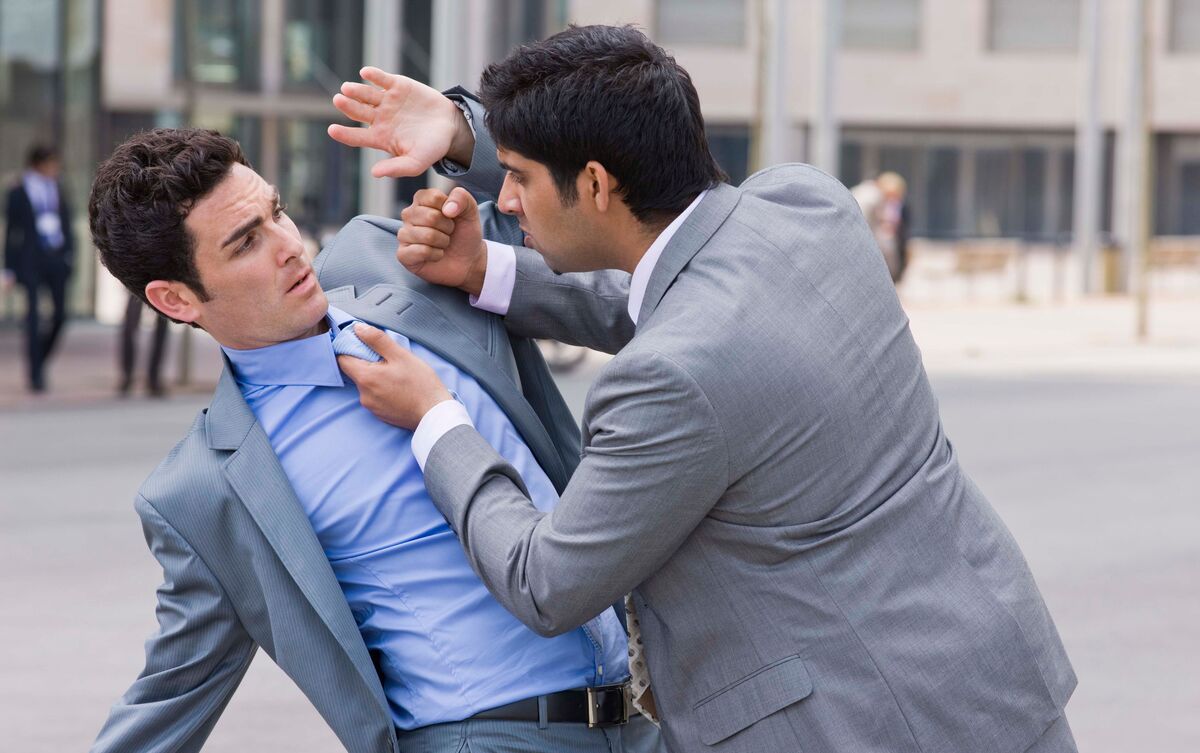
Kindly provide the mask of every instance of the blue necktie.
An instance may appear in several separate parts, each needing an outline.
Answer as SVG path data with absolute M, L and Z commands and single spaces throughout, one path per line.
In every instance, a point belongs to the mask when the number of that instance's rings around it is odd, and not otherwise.
M 339 355 L 346 355 L 372 362 L 378 362 L 383 360 L 381 356 L 360 340 L 354 330 L 355 319 L 343 325 L 334 339 L 332 344 L 334 352 Z

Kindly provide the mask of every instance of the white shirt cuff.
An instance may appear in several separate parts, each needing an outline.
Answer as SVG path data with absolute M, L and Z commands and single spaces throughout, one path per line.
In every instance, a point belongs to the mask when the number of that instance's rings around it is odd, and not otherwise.
M 413 453 L 423 473 L 429 455 L 437 441 L 452 429 L 461 425 L 474 426 L 464 405 L 457 400 L 451 399 L 439 403 L 429 410 L 422 419 L 414 432 L 411 443 Z
M 516 278 L 516 256 L 514 247 L 485 239 L 487 251 L 487 264 L 484 281 L 479 296 L 470 296 L 470 302 L 472 306 L 501 316 L 506 315 L 510 305 Z

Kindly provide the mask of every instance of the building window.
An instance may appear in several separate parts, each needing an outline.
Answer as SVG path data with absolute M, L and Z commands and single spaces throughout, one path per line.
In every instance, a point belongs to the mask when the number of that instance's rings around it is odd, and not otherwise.
M 344 80 L 356 80 L 363 61 L 364 5 L 362 0 L 336 2 L 332 0 L 287 0 L 284 36 L 284 71 L 286 84 L 291 88 L 312 89 L 324 92 L 336 92 Z
M 954 147 L 938 146 L 928 150 L 924 196 L 925 210 L 924 235 L 935 238 L 950 238 L 963 234 L 958 223 L 959 183 L 960 171 L 960 150 Z M 917 227 L 913 228 L 913 235 L 917 234 Z M 914 221 L 920 215 L 914 212 Z
M 968 238 L 1020 238 L 1032 242 L 1059 243 L 1068 241 L 1072 230 L 1074 167 L 1074 137 L 1066 133 L 1014 133 L 1006 134 L 924 131 L 875 131 L 867 129 L 847 129 L 842 142 L 842 155 L 853 155 L 853 161 L 843 161 L 842 179 L 848 186 L 888 171 L 900 174 L 907 181 L 913 236 L 945 239 Z M 1105 140 L 1101 216 L 1102 231 L 1111 229 L 1115 138 L 1109 133 Z M 1171 187 L 1187 182 L 1180 176 Z
M 23 169 L 28 149 L 35 143 L 57 139 L 61 121 L 61 102 L 58 98 L 57 82 L 62 68 L 59 40 L 59 4 L 55 2 L 34 3 L 0 0 L 0 170 L 6 173 Z
M 1164 134 L 1156 137 L 1156 149 L 1155 232 L 1162 235 L 1200 235 L 1200 135 Z
M 657 0 L 655 10 L 655 39 L 659 44 L 738 46 L 745 45 L 747 3 L 743 0 Z
M 921 0 L 844 0 L 842 24 L 842 46 L 848 49 L 875 50 L 915 50 L 919 49 Z
M 1170 7 L 1169 40 L 1169 48 L 1172 52 L 1189 53 L 1200 52 L 1200 0 L 1172 0 Z
M 245 90 L 257 89 L 259 79 L 260 19 L 258 3 L 244 3 L 233 0 L 177 0 L 175 7 L 175 78 L 206 85 L 225 86 Z
M 356 215 L 359 202 L 359 168 L 361 160 L 359 151 L 335 142 L 326 135 L 327 120 L 313 121 L 294 119 L 283 124 L 279 146 L 280 179 L 278 185 L 281 196 L 288 204 L 288 213 L 298 226 L 316 238 L 321 238 L 325 230 L 335 230 Z
M 990 0 L 988 36 L 990 49 L 997 51 L 1069 52 L 1078 50 L 1081 10 L 1080 0 Z
M 750 150 L 750 130 L 748 126 L 728 125 L 708 126 L 706 133 L 712 155 L 728 176 L 730 182 L 734 185 L 739 185 L 748 177 Z

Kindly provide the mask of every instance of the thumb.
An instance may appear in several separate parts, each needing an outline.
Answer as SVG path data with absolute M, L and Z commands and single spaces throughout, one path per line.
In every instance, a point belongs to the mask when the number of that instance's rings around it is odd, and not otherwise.
M 451 219 L 455 219 L 471 221 L 478 218 L 478 206 L 475 200 L 467 190 L 461 187 L 456 187 L 451 192 L 442 208 L 443 215 Z
M 361 322 L 355 322 L 355 333 L 361 341 L 377 353 L 386 361 L 395 361 L 404 353 L 403 349 L 382 330 Z
M 380 160 L 371 167 L 371 175 L 376 178 L 392 177 L 393 178 L 420 176 L 431 166 L 409 155 L 401 155 Z

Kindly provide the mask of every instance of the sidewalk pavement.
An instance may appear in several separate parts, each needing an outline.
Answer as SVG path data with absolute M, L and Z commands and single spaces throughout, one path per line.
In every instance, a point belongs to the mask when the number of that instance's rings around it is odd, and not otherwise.
M 1200 377 L 1200 296 L 1153 301 L 1150 311 L 1150 338 L 1140 343 L 1135 335 L 1135 304 L 1129 297 L 1099 297 L 1058 304 L 972 303 L 935 304 L 905 303 L 912 329 L 930 374 L 1014 377 L 1047 375 L 1191 378 Z M 36 410 L 116 400 L 118 328 L 87 321 L 70 321 L 61 348 L 49 370 L 49 393 L 35 397 L 26 391 L 20 328 L 10 325 L 0 329 L 0 410 Z M 204 331 L 192 330 L 192 383 L 185 388 L 176 385 L 181 325 L 173 325 L 165 367 L 166 383 L 174 394 L 206 394 L 214 387 L 222 366 L 219 349 Z M 142 399 L 143 368 L 139 363 L 137 386 L 129 399 Z
M 1081 299 L 1066 303 L 917 305 L 905 302 L 914 334 L 929 374 L 1013 377 L 1055 375 L 1121 377 L 1200 377 L 1200 295 L 1153 300 L 1149 309 L 1149 336 L 1141 342 L 1136 335 L 1136 303 L 1125 295 Z
M 8 322 L 0 329 L 0 411 L 62 409 L 117 400 L 119 341 L 119 327 L 100 324 L 90 320 L 73 320 L 68 322 L 55 354 L 47 369 L 48 392 L 38 395 L 28 393 L 23 335 L 20 327 Z M 185 387 L 177 386 L 178 358 L 183 326 L 172 325 L 163 366 L 163 382 L 170 394 L 207 394 L 214 388 L 221 369 L 220 351 L 214 340 L 201 330 L 191 331 L 192 351 L 191 384 Z M 150 333 L 147 327 L 141 334 L 134 385 L 129 400 L 145 400 L 145 360 L 149 353 Z

